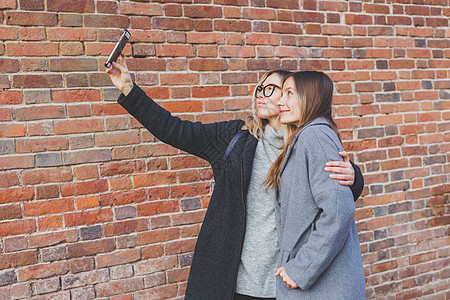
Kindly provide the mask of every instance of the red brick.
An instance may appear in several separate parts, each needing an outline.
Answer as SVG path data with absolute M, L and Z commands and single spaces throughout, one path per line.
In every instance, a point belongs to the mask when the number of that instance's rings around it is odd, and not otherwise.
M 61 185 L 61 195 L 64 196 L 85 195 L 98 193 L 107 191 L 108 187 L 107 180 L 105 179 L 97 179 L 99 180 L 86 181 L 80 182 L 68 183 Z
M 19 11 L 21 12 L 10 11 L 6 11 L 5 14 L 6 24 L 9 25 L 35 26 L 49 26 L 49 27 L 57 25 L 57 13 L 33 12 L 27 12 Z
M 42 234 L 34 235 L 28 237 L 28 247 L 42 247 L 54 245 L 61 243 L 73 242 L 78 239 L 78 235 L 77 230 L 70 230 L 66 231 L 62 231 Z
M 390 10 L 389 5 L 372 4 L 364 3 L 363 7 L 365 12 L 369 13 L 370 14 L 382 14 L 386 15 L 390 13 Z
M 134 262 L 140 259 L 141 258 L 140 251 L 139 249 L 131 249 L 127 250 L 124 250 L 119 252 L 103 254 L 97 256 L 95 260 L 96 261 L 96 265 L 100 268 L 108 267 L 125 264 Z
M 324 15 L 323 13 L 307 12 L 294 12 L 294 19 L 296 22 L 305 23 L 323 23 L 324 21 Z
M 244 21 L 224 20 L 215 20 L 214 23 L 214 29 L 215 31 L 236 32 L 247 32 L 251 31 L 251 23 L 248 21 Z
M 139 245 L 143 245 L 159 243 L 177 239 L 179 238 L 179 232 L 178 228 L 170 228 L 166 229 L 161 229 L 153 230 L 146 232 L 142 233 L 138 233 L 138 235 Z
M 93 269 L 94 267 L 94 262 L 93 258 L 87 257 L 85 258 L 73 259 L 69 261 L 70 273 L 74 273 L 73 274 L 81 272 L 89 271 Z
M 169 201 L 168 200 L 164 201 L 155 201 L 148 203 L 142 204 L 137 207 L 138 216 L 146 216 L 160 214 L 168 213 L 177 212 L 180 210 L 178 201 L 174 200 Z
M 167 74 L 161 74 L 160 76 L 161 84 L 164 85 L 174 85 L 193 84 L 198 84 L 199 82 L 199 78 L 198 74 L 184 73 L 177 73 L 169 74 L 165 73 Z
M 230 95 L 229 88 L 225 86 L 200 86 L 198 87 L 192 87 L 192 97 L 197 98 L 214 98 L 227 97 Z
M 81 28 L 47 28 L 47 37 L 49 41 L 95 41 L 96 38 L 95 29 Z
M 176 101 L 164 102 L 162 106 L 167 110 L 173 113 L 186 112 L 199 112 L 203 111 L 203 103 L 200 101 L 196 101 L 190 100 L 192 101 Z
M 94 12 L 95 8 L 94 4 L 94 0 L 80 0 L 69 2 L 62 0 L 47 0 L 47 8 L 49 11 L 64 12 L 90 13 Z
M 164 185 L 176 183 L 176 173 L 172 172 L 160 172 L 156 173 L 152 173 L 133 175 L 134 186 L 137 188 L 139 187 L 150 186 Z
M 34 167 L 34 159 L 32 155 L 22 155 L 18 156 L 17 155 L 13 156 L 4 156 L 0 157 L 0 170 L 21 169 Z
M 71 169 L 67 168 L 53 168 L 55 169 L 35 170 L 29 170 L 23 171 L 22 176 L 22 183 L 26 185 L 38 184 L 56 182 L 63 182 L 72 181 L 73 177 Z
M 113 239 L 103 239 L 103 240 L 84 242 L 73 243 L 68 245 L 67 248 L 68 257 L 70 258 L 87 256 L 101 253 L 110 252 L 115 249 L 115 243 Z
M 388 16 L 387 20 L 387 24 L 390 25 L 411 25 L 412 23 L 412 21 L 410 17 L 394 16 Z
M 11 205 L 4 205 L 0 211 L 0 221 L 9 220 L 21 219 L 22 217 L 22 210 L 19 204 L 13 204 Z M 2 204 L 4 203 L 2 202 L 1 202 Z M 0 194 L 1 196 L 1 192 Z
M 274 0 L 267 0 L 266 3 L 267 7 L 277 8 L 288 9 L 299 9 L 299 1 L 293 0 L 280 1 Z
M 135 220 L 129 220 L 118 222 L 111 223 L 103 225 L 103 233 L 105 237 L 116 236 L 126 234 L 133 232 L 135 232 L 144 231 L 148 229 L 148 225 L 146 220 L 144 219 L 139 219 Z
M 157 17 L 153 17 L 152 20 L 152 28 L 159 29 L 170 30 L 185 31 L 189 31 L 193 29 L 193 24 L 191 19 L 185 18 L 171 18 Z
M 188 32 L 186 35 L 187 42 L 191 44 L 224 44 L 225 42 L 225 35 L 221 33 L 215 33 L 217 32 L 211 33 L 204 33 L 192 32 Z
M 193 252 L 196 243 L 196 239 L 188 239 L 190 240 L 175 241 L 169 242 L 165 244 L 165 253 L 166 255 L 179 254 L 189 252 Z
M 196 223 L 200 223 L 204 220 L 205 211 L 195 211 L 191 212 L 184 212 L 180 214 L 173 215 L 172 217 L 173 221 L 173 225 L 183 225 Z
M 184 16 L 191 18 L 205 18 L 206 15 L 209 18 L 215 19 L 218 18 L 222 18 L 222 8 L 217 6 L 195 5 L 197 6 L 184 6 Z
M 272 10 L 273 9 L 259 8 L 244 8 L 243 13 L 244 18 L 248 19 L 261 20 L 276 20 L 276 11 Z
M 117 13 L 118 5 L 117 3 L 109 1 L 97 1 L 96 5 L 98 13 L 106 13 L 113 14 Z
M 1 58 L 0 61 L 0 72 L 5 73 L 17 73 L 19 70 L 19 61 L 16 59 L 11 59 Z
M 68 149 L 68 144 L 66 138 L 42 138 L 38 139 L 34 139 L 16 140 L 16 152 L 18 153 L 41 152 L 45 151 L 64 150 Z
M 145 170 L 143 163 L 139 162 L 110 162 L 112 163 L 107 163 L 100 166 L 100 172 L 102 176 L 110 176 L 127 174 L 131 174 L 137 172 L 141 172 Z
M 191 45 L 157 45 L 156 48 L 156 55 L 160 57 L 191 57 L 195 56 L 195 48 Z
M 17 277 L 19 282 L 28 281 L 34 279 L 39 279 L 46 278 L 66 274 L 69 270 L 69 264 L 65 261 L 60 262 L 56 262 L 48 264 L 36 266 L 31 266 L 21 269 L 17 271 Z
M 61 75 L 54 74 L 36 75 L 28 74 L 30 75 L 13 75 L 13 87 L 18 88 L 57 88 L 63 86 L 63 80 Z
M 69 212 L 74 210 L 74 203 L 73 199 L 67 198 L 68 199 L 52 200 L 47 200 L 38 202 L 28 203 L 24 204 L 23 212 L 25 217 L 35 216 L 39 216 L 53 214 L 57 214 L 62 213 Z
M 17 1 L 15 0 L 5 0 L 0 3 L 0 8 L 3 9 L 16 9 L 17 7 Z
M 136 189 L 128 191 L 114 192 L 101 195 L 100 202 L 101 202 L 101 206 L 105 206 L 122 205 L 133 203 L 139 203 L 144 201 L 148 199 L 147 195 L 143 189 Z
M 144 288 L 144 286 L 142 278 L 128 278 L 130 279 L 125 279 L 107 282 L 105 283 L 100 283 L 96 285 L 96 296 L 100 297 L 113 296 L 111 295 L 121 294 L 129 292 L 136 291 L 140 290 Z
M 55 134 L 60 135 L 60 134 L 79 133 L 89 132 L 102 131 L 102 121 L 98 119 L 92 119 L 88 121 L 86 120 L 71 120 L 59 121 L 55 122 L 54 126 L 54 130 Z
M 247 6 L 248 4 L 248 0 L 213 0 L 213 3 L 216 4 L 226 5 L 243 6 Z
M 129 22 L 128 17 L 124 16 L 118 16 L 116 15 L 114 19 L 113 17 L 112 19 L 110 15 L 104 15 L 97 14 L 93 15 L 84 15 L 84 22 L 86 27 L 103 28 L 126 28 L 129 26 Z
M 49 231 L 57 229 L 60 229 L 64 227 L 63 222 L 63 216 L 59 215 L 57 216 L 42 217 L 38 218 L 38 230 L 41 231 Z
M 161 5 L 152 3 L 142 3 L 124 2 L 120 2 L 119 5 L 119 11 L 121 14 L 130 15 L 136 15 L 153 16 L 162 15 L 162 10 Z
M 254 47 L 238 46 L 221 46 L 219 49 L 219 55 L 222 57 L 234 57 L 232 58 L 239 57 L 255 57 L 255 51 Z
M 37 250 L 28 250 L 30 251 L 25 251 L 8 254 L 6 254 L 0 255 L 0 269 L 15 268 L 24 267 L 22 266 L 32 265 L 37 263 L 37 254 L 38 256 Z M 2 227 L 1 224 L 0 227 Z
M 271 32 L 285 34 L 300 34 L 302 33 L 302 29 L 300 25 L 291 23 L 277 22 L 271 24 Z
M 0 236 L 11 236 L 23 234 L 28 234 L 34 232 L 36 232 L 36 223 L 34 219 L 25 219 L 23 220 L 18 220 L 0 223 Z
M 410 261 L 412 265 L 425 262 L 433 260 L 436 258 L 436 252 L 430 252 L 426 253 L 410 256 Z

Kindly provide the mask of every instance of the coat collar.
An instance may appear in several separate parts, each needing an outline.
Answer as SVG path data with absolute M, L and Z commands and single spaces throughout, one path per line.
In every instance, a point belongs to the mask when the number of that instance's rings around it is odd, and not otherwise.
M 312 121 L 298 132 L 295 136 L 293 141 L 290 146 L 289 146 L 284 160 L 282 166 L 280 170 L 280 177 L 283 172 L 286 166 L 286 164 L 292 152 L 292 149 L 299 137 L 303 130 L 308 127 L 316 125 L 325 125 L 329 126 L 329 124 L 326 118 L 320 117 L 318 118 L 317 118 Z

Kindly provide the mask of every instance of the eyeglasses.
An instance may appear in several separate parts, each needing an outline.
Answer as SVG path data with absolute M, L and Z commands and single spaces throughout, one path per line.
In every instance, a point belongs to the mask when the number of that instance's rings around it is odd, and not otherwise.
M 270 97 L 274 92 L 276 88 L 282 89 L 280 87 L 274 84 L 269 84 L 265 86 L 263 86 L 261 85 L 256 87 L 256 97 L 259 97 L 262 93 L 264 96 L 265 97 Z

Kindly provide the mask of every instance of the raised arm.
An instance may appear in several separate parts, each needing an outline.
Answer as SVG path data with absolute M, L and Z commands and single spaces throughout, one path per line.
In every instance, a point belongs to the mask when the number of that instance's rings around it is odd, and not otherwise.
M 164 109 L 156 103 L 149 97 L 145 93 L 138 85 L 132 83 L 131 77 L 127 68 L 123 54 L 119 59 L 119 63 L 113 63 L 113 67 L 106 70 L 113 83 L 122 93 L 119 97 L 118 102 L 122 106 L 159 140 L 172 146 L 207 160 L 212 164 L 216 162 L 237 130 L 242 126 L 243 121 L 220 122 L 208 124 L 203 124 L 200 122 L 191 122 L 175 117 L 168 111 Z

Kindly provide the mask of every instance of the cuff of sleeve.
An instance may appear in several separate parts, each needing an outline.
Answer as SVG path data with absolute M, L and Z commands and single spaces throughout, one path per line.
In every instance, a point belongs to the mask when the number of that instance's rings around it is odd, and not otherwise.
M 127 101 L 129 99 L 131 99 L 135 97 L 138 92 L 142 91 L 140 87 L 135 83 L 134 82 L 133 87 L 128 95 L 126 97 L 122 92 L 119 96 L 117 102 L 120 104 Z
M 284 264 L 285 271 L 289 276 L 298 286 L 301 290 L 308 290 L 311 286 L 313 284 L 309 284 L 305 277 L 304 271 L 299 271 L 297 267 L 296 269 L 295 263 L 295 259 L 293 259 Z
M 354 183 L 351 187 L 351 190 L 354 197 L 354 201 L 356 201 L 359 197 L 361 194 L 364 187 L 364 178 L 361 172 L 359 167 L 351 161 L 350 161 L 355 171 L 355 178 Z

